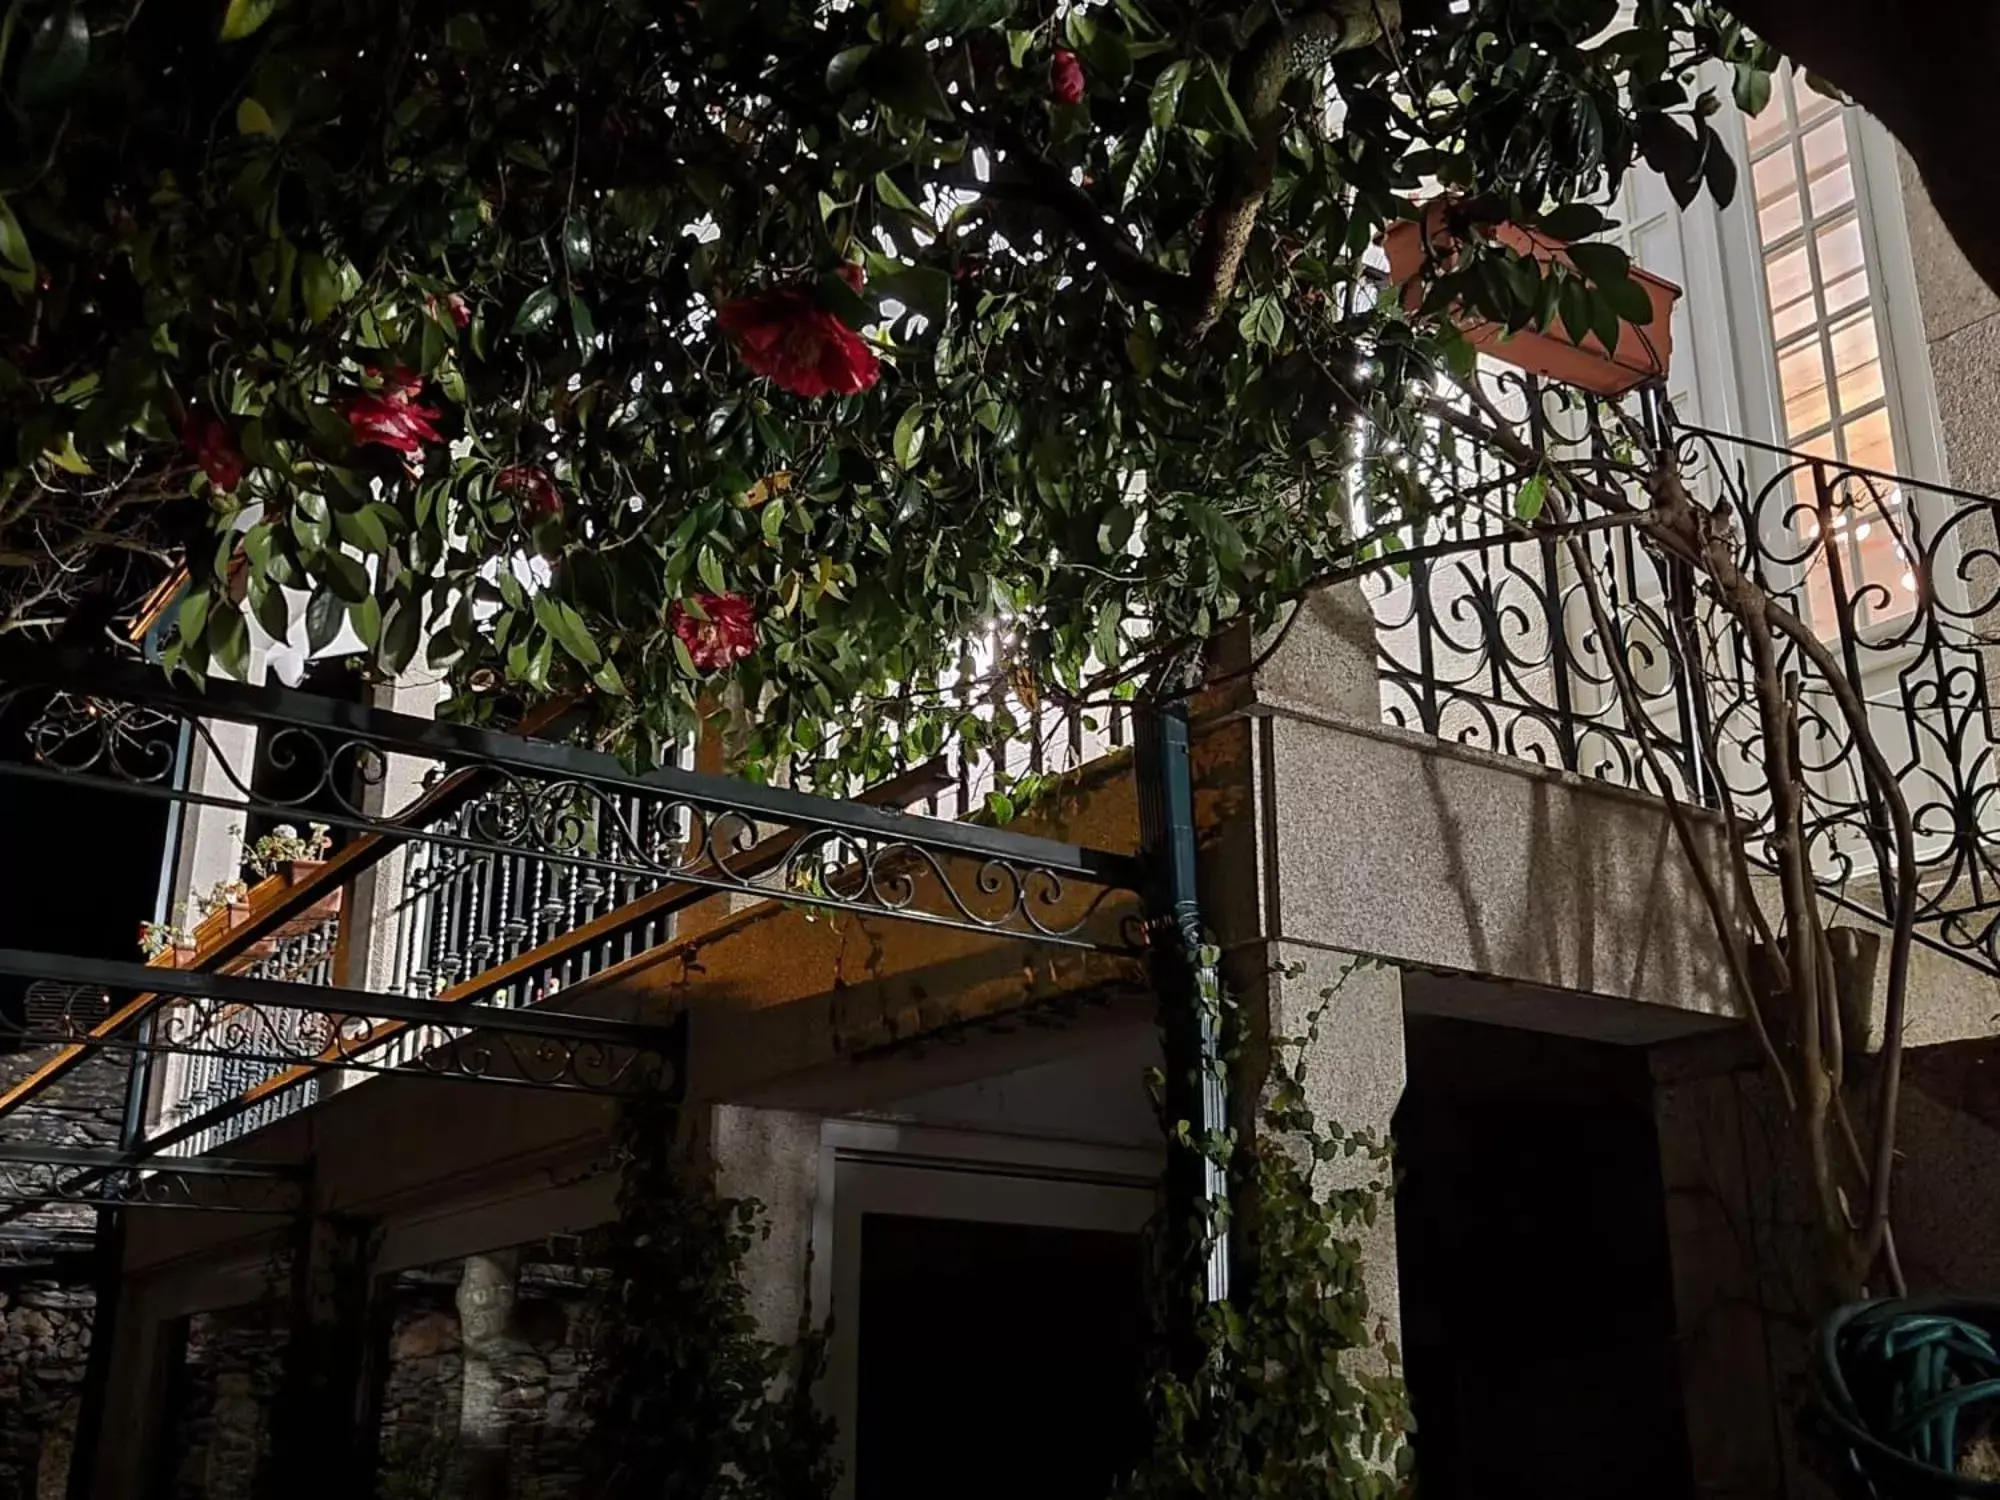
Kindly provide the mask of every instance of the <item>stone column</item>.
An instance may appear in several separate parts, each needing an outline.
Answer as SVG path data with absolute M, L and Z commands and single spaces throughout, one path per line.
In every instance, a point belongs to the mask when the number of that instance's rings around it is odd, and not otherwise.
M 1343 897 L 1300 875 L 1298 852 L 1306 842 L 1337 839 L 1358 810 L 1337 799 L 1315 773 L 1314 739 L 1333 724 L 1379 725 L 1381 713 L 1374 617 L 1358 586 L 1349 585 L 1310 597 L 1281 642 L 1240 639 L 1218 656 L 1215 686 L 1200 704 L 1195 755 L 1197 825 L 1208 829 L 1201 858 L 1203 918 L 1223 948 L 1225 981 L 1243 1008 L 1249 1036 L 1260 1049 L 1305 1036 L 1317 1016 L 1318 1038 L 1304 1047 L 1305 1098 L 1322 1120 L 1387 1141 L 1405 1080 L 1400 972 L 1328 942 L 1324 917 Z M 1394 1206 L 1386 1201 L 1374 1225 L 1360 1233 L 1371 1311 L 1384 1338 L 1399 1337 Z M 1386 1170 L 1357 1157 L 1328 1164 L 1320 1179 L 1331 1188 L 1387 1177 Z M 1240 1092 L 1232 1102 L 1242 1129 L 1258 1103 Z M 1252 1075 L 1270 1054 L 1252 1055 Z
M 408 845 L 394 849 L 356 879 L 344 920 L 352 924 L 345 943 L 348 970 L 342 982 L 363 988 L 389 989 L 394 983 L 398 933 L 397 908 L 403 892 L 403 874 L 408 861 Z M 371 818 L 393 816 L 421 796 L 424 776 L 435 766 L 429 759 L 391 754 L 380 778 L 362 788 L 362 811 Z M 442 680 L 416 682 L 407 679 L 371 690 L 371 707 L 426 719 L 433 718 L 444 691 Z
M 457 1493 L 466 1500 L 504 1500 L 509 1488 L 509 1460 L 506 1362 L 517 1347 L 514 1320 L 519 1262 L 517 1249 L 467 1256 L 456 1295 L 462 1350 Z
M 808 1306 L 811 1244 L 818 1193 L 821 1119 L 813 1115 L 743 1106 L 716 1106 L 710 1114 L 708 1148 L 715 1166 L 717 1187 L 725 1198 L 753 1198 L 763 1205 L 768 1234 L 753 1241 L 742 1271 L 759 1336 L 776 1343 L 794 1342 Z M 815 1321 L 823 1321 L 828 1309 L 814 1308 Z

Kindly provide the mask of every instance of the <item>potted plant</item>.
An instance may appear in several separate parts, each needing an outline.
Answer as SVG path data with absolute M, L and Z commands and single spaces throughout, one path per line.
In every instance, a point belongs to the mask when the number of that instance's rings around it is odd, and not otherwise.
M 292 884 L 298 884 L 324 863 L 332 843 L 328 824 L 312 822 L 303 838 L 292 824 L 281 824 L 244 848 L 244 862 L 253 874 L 261 878 L 280 873 L 284 873 Z
M 1618 246 L 1563 238 L 1550 227 L 1564 227 L 1557 214 L 1535 226 L 1481 218 L 1467 201 L 1445 196 L 1428 204 L 1420 218 L 1395 224 L 1383 238 L 1392 280 L 1412 311 L 1423 304 L 1433 284 L 1468 267 L 1467 244 L 1493 247 L 1531 266 L 1542 283 L 1535 300 L 1540 316 L 1514 329 L 1462 309 L 1457 312 L 1460 329 L 1475 348 L 1522 369 L 1604 395 L 1618 395 L 1666 374 L 1672 352 L 1672 308 L 1682 291 L 1674 284 L 1632 265 Z M 1604 222 L 1596 211 L 1574 207 L 1578 226 L 1589 233 Z
M 195 940 L 187 927 L 179 923 L 143 921 L 139 924 L 138 943 L 141 952 L 149 965 L 185 969 L 193 963 L 197 950 Z

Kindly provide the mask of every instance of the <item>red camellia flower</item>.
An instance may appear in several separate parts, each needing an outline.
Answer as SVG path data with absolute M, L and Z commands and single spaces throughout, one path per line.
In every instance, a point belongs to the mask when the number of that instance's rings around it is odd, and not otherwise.
M 216 489 L 220 491 L 232 491 L 240 481 L 245 467 L 244 457 L 234 444 L 226 425 L 214 417 L 205 418 L 190 410 L 185 418 L 182 433 L 183 443 Z
M 751 654 L 757 646 L 756 613 L 748 601 L 735 594 L 699 594 L 695 599 L 700 615 L 678 603 L 672 608 L 671 625 L 696 667 L 703 671 L 718 671 Z
M 545 469 L 530 465 L 517 465 L 500 470 L 495 479 L 495 488 L 519 498 L 525 513 L 532 522 L 560 514 L 563 508 L 561 494 L 553 478 Z
M 423 443 L 443 440 L 430 422 L 441 414 L 436 409 L 415 404 L 414 398 L 422 391 L 423 379 L 403 368 L 388 376 L 380 393 L 363 393 L 352 400 L 346 411 L 353 439 L 357 445 L 378 444 L 410 456 L 420 452 Z
M 454 323 L 460 329 L 465 329 L 469 324 L 471 316 L 469 305 L 460 294 L 450 293 L 443 300 L 443 305 Z
M 1058 104 L 1074 105 L 1082 101 L 1085 91 L 1085 78 L 1081 62 L 1074 53 L 1065 49 L 1057 49 L 1054 53 L 1050 70 L 1050 94 Z
M 871 388 L 879 377 L 879 361 L 863 340 L 832 313 L 818 306 L 804 291 L 788 289 L 725 302 L 720 309 L 720 326 L 735 340 L 741 359 L 753 372 L 770 378 L 783 389 L 799 396 L 852 395 Z
M 865 269 L 861 263 L 849 261 L 842 264 L 838 269 L 837 273 L 853 291 L 860 293 L 865 283 Z

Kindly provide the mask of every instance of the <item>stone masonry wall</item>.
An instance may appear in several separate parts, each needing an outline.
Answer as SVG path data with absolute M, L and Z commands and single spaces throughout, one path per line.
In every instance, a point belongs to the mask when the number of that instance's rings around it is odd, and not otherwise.
M 572 1243 L 523 1246 L 511 1327 L 488 1356 L 500 1385 L 499 1413 L 507 1428 L 507 1500 L 581 1500 L 587 1424 L 583 1406 L 583 1382 L 590 1340 L 590 1307 L 600 1273 L 589 1267 Z M 455 1262 L 404 1273 L 396 1278 L 390 1347 L 382 1407 L 378 1500 L 470 1500 L 466 1475 L 457 1461 L 465 1355 L 456 1297 L 463 1264 Z
M 88 1287 L 24 1280 L 11 1286 L 0 1282 L 0 1500 L 60 1500 L 65 1484 L 95 1297 Z M 7 1142 L 114 1148 L 119 1138 L 127 1072 L 122 1058 L 98 1057 L 87 1062 L 8 1118 L 0 1137 Z M 95 1210 L 73 1204 L 39 1210 L 6 1226 L 11 1260 L 33 1258 L 36 1237 L 76 1237 L 94 1230 Z M 0 1090 L 20 1081 L 51 1054 L 52 1047 L 0 1055 Z

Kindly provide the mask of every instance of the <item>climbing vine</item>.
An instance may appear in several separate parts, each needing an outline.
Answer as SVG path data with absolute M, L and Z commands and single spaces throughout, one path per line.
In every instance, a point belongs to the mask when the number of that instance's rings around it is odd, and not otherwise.
M 1389 1146 L 1369 1132 L 1345 1130 L 1311 1106 L 1305 1065 L 1341 983 L 1324 989 L 1302 1035 L 1271 1039 L 1266 1077 L 1247 1080 L 1240 1014 L 1215 977 L 1215 952 L 1202 954 L 1200 1002 L 1228 1041 L 1228 1059 L 1242 1086 L 1261 1086 L 1257 1129 L 1246 1137 L 1204 1136 L 1185 1121 L 1167 1120 L 1172 1149 L 1219 1161 L 1232 1179 L 1231 1204 L 1207 1215 L 1185 1258 L 1163 1264 L 1167 1296 L 1193 1296 L 1192 1358 L 1163 1366 L 1147 1392 L 1154 1430 L 1152 1447 L 1121 1492 L 1127 1500 L 1164 1500 L 1203 1496 L 1386 1500 L 1411 1493 L 1410 1417 L 1391 1334 L 1371 1313 L 1359 1230 L 1374 1224 L 1388 1189 Z M 1216 1235 L 1230 1235 L 1236 1262 L 1229 1301 L 1203 1304 L 1199 1270 Z
M 618 1157 L 621 1174 L 618 1217 L 606 1229 L 600 1254 L 611 1274 L 598 1325 L 591 1379 L 592 1466 L 587 1492 L 598 1500 L 813 1500 L 832 1493 L 831 1423 L 814 1409 L 811 1389 L 823 1362 L 823 1342 L 808 1330 L 789 1348 L 758 1335 L 741 1272 L 744 1255 L 765 1227 L 759 1203 L 724 1197 L 681 1147 L 678 1108 L 656 1094 L 626 1102 L 618 1126 Z

